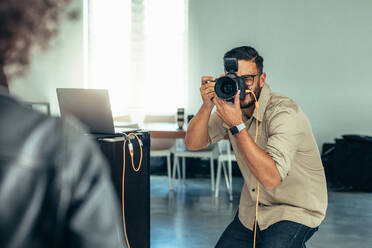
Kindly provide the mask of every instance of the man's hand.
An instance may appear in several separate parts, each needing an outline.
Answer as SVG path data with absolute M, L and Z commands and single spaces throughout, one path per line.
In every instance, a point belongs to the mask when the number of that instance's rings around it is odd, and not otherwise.
M 240 93 L 240 89 L 235 96 L 234 99 L 234 104 L 231 104 L 227 103 L 223 100 L 217 97 L 214 98 L 213 101 L 217 108 L 217 115 L 230 127 L 238 125 L 242 123 L 243 123 L 242 118 L 242 113 L 240 107 L 240 98 L 239 100 Z
M 214 91 L 215 82 L 215 78 L 211 76 L 203 76 L 201 80 L 201 84 L 200 91 L 202 97 L 203 103 L 197 114 L 193 117 L 188 126 L 185 139 L 185 144 L 187 149 L 192 150 L 199 150 L 205 148 L 208 144 L 208 124 L 211 113 L 214 106 L 214 102 L 210 99 L 217 97 Z
M 216 96 L 214 89 L 215 83 L 210 81 L 215 81 L 215 78 L 211 76 L 203 76 L 202 79 L 200 90 L 203 102 L 203 105 L 213 108 L 214 104 L 215 103 L 211 100 L 217 97 Z

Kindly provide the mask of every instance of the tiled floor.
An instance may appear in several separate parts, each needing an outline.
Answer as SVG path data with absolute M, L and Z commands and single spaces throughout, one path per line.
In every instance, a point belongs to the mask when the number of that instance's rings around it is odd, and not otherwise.
M 174 247 L 179 248 L 195 248 L 214 247 L 221 233 L 230 222 L 233 217 L 238 206 L 241 187 L 243 182 L 240 178 L 233 178 L 234 198 L 233 202 L 229 202 L 226 188 L 222 184 L 219 198 L 215 199 L 210 190 L 210 179 L 187 179 L 186 185 L 177 184 L 173 193 L 168 191 L 168 182 L 166 176 L 151 176 L 151 248 L 158 248 Z M 372 193 L 348 192 L 329 192 L 329 204 L 326 218 L 319 230 L 307 244 L 307 248 L 326 248 L 330 247 L 341 248 L 372 248 Z

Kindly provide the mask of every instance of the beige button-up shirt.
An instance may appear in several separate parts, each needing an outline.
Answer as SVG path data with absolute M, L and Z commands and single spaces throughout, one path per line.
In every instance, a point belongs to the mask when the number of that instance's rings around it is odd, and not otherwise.
M 269 86 L 265 84 L 259 97 L 258 128 L 258 134 L 257 145 L 270 155 L 275 162 L 281 177 L 282 181 L 274 190 L 267 190 L 260 184 L 260 189 L 258 213 L 258 223 L 261 230 L 265 229 L 277 222 L 284 220 L 292 221 L 313 228 L 319 226 L 325 216 L 327 205 L 327 192 L 325 176 L 317 145 L 313 136 L 311 126 L 305 114 L 293 100 L 271 91 Z M 246 228 L 253 230 L 255 215 L 255 206 L 257 194 L 257 180 L 248 167 L 241 154 L 234 136 L 230 132 L 227 125 L 214 113 L 210 116 L 208 133 L 210 143 L 214 143 L 224 138 L 228 134 L 240 169 L 244 179 L 244 183 L 241 194 L 239 209 L 239 219 Z M 243 120 L 250 135 L 254 140 L 256 129 L 256 109 L 250 119 L 243 115 Z

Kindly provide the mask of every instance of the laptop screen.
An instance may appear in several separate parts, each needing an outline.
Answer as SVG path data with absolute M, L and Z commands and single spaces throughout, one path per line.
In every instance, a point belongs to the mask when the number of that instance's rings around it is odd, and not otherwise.
M 86 125 L 89 129 L 91 133 L 104 134 L 113 134 L 115 133 L 111 108 L 109 98 L 108 90 L 102 89 L 87 89 L 65 88 L 57 88 L 57 94 L 61 116 L 62 118 L 67 115 L 72 115 Z

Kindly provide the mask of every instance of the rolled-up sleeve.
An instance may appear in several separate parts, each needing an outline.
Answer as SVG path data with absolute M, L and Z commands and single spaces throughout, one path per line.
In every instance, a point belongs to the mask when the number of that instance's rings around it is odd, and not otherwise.
M 213 144 L 223 139 L 226 134 L 227 134 L 227 129 L 223 126 L 224 122 L 219 118 L 216 112 L 214 112 L 210 117 L 208 124 L 208 145 Z
M 268 123 L 268 141 L 265 150 L 272 158 L 275 162 L 281 177 L 282 181 L 286 178 L 291 168 L 292 163 L 298 147 L 298 143 L 301 142 L 300 139 L 301 132 L 298 124 L 297 111 L 291 108 L 282 109 L 273 114 Z

